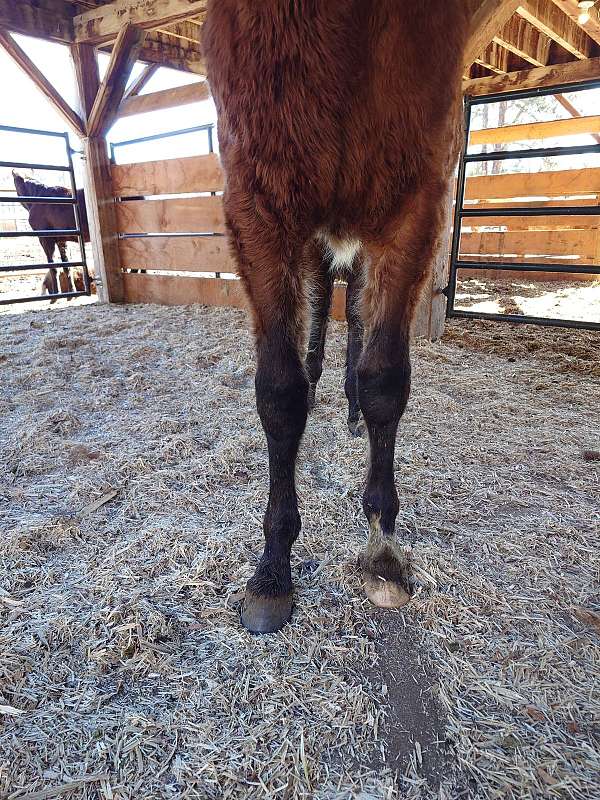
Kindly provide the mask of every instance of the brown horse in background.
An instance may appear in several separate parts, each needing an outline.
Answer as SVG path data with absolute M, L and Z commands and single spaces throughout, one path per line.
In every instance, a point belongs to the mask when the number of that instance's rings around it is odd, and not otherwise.
M 77 228 L 73 205 L 34 203 L 20 202 L 28 212 L 29 226 L 35 231 L 48 230 L 68 230 Z M 13 170 L 13 178 L 17 194 L 23 197 L 59 197 L 72 198 L 72 192 L 63 186 L 49 186 L 30 178 L 25 178 Z M 77 236 L 62 236 L 60 237 L 39 237 L 39 242 L 43 249 L 49 264 L 54 264 L 53 256 L 58 246 L 61 262 L 67 262 L 66 241 L 78 241 Z M 90 238 L 84 193 L 82 189 L 77 191 L 77 197 L 82 233 L 85 242 L 89 242 Z M 44 279 L 41 293 L 58 294 L 57 268 L 50 268 Z M 60 291 L 66 293 L 75 290 L 69 269 L 64 267 L 60 279 Z
M 362 505 L 370 527 L 369 543 L 360 560 L 366 593 L 376 606 L 397 607 L 408 601 L 406 566 L 393 532 L 400 504 L 394 482 L 394 452 L 397 427 L 409 397 L 411 372 L 409 346 L 411 324 L 420 293 L 430 271 L 443 228 L 449 185 L 458 154 L 461 130 L 461 77 L 474 0 L 210 0 L 203 31 L 208 77 L 218 113 L 220 152 L 226 176 L 224 204 L 231 245 L 253 313 L 257 352 L 256 394 L 258 411 L 268 442 L 270 489 L 264 523 L 265 549 L 255 573 L 248 583 L 241 622 L 253 632 L 277 631 L 290 617 L 294 600 L 289 555 L 301 528 L 295 483 L 295 462 L 317 373 L 304 363 L 303 343 L 309 299 L 323 317 L 331 269 L 358 276 L 350 292 L 353 308 L 365 330 L 353 382 L 370 439 L 370 463 Z

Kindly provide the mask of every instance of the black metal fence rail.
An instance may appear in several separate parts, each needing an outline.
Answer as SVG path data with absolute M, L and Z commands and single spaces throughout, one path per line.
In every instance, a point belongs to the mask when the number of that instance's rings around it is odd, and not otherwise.
M 138 137 L 133 139 L 110 143 L 110 153 L 112 163 L 115 163 L 116 152 L 118 148 L 155 141 L 198 132 L 205 131 L 207 135 L 208 154 L 214 152 L 213 141 L 214 122 L 200 125 L 187 128 L 164 132 L 143 137 Z
M 600 274 L 600 265 L 588 265 L 563 263 L 529 262 L 525 263 L 487 260 L 473 261 L 459 259 L 463 218 L 503 217 L 588 216 L 600 216 L 600 206 L 580 206 L 498 207 L 482 209 L 465 206 L 466 172 L 468 164 L 487 161 L 532 158 L 554 157 L 594 153 L 600 154 L 600 143 L 591 145 L 523 149 L 474 154 L 468 154 L 472 112 L 474 106 L 505 101 L 600 88 L 600 79 L 582 83 L 548 87 L 476 97 L 465 96 L 464 144 L 459 163 L 450 264 L 449 284 L 444 291 L 447 297 L 447 318 L 471 318 L 582 329 L 600 330 L 600 322 L 587 322 L 578 320 L 542 318 L 534 316 L 499 314 L 456 309 L 457 270 L 491 270 L 521 272 L 538 272 L 572 274 Z
M 81 268 L 83 277 L 84 288 L 82 291 L 60 292 L 49 295 L 38 295 L 6 299 L 0 297 L 0 305 L 14 304 L 27 302 L 46 301 L 50 298 L 56 299 L 91 295 L 90 282 L 86 259 L 85 247 L 76 187 L 71 147 L 68 133 L 0 125 L 0 132 L 56 138 L 64 142 L 67 164 L 62 165 L 15 161 L 0 161 L 0 167 L 16 169 L 45 170 L 67 172 L 70 179 L 71 197 L 50 197 L 6 196 L 0 197 L 0 202 L 16 204 L 25 203 L 29 205 L 38 204 L 51 204 L 72 205 L 76 227 L 72 229 L 58 229 L 35 231 L 0 231 L 0 239 L 26 237 L 47 238 L 76 237 L 80 250 L 80 260 L 73 261 L 36 264 L 0 265 L 0 273 L 9 273 L 45 269 L 55 269 L 57 274 L 59 269 Z

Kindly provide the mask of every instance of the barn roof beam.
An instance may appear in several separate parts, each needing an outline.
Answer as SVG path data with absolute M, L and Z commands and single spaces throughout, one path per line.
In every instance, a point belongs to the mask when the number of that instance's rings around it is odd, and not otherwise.
M 138 25 L 145 28 L 158 28 L 196 16 L 206 9 L 206 0 L 113 0 L 112 2 L 91 9 L 74 17 L 75 40 L 85 42 L 98 44 L 114 39 L 122 25 L 126 23 Z
M 74 37 L 74 32 L 72 6 L 64 0 L 39 0 L 35 4 L 27 2 L 15 2 L 15 0 L 0 0 L 0 28 L 18 33 L 65 43 L 71 42 Z
M 509 52 L 494 41 L 484 51 L 474 62 L 497 74 L 504 74 L 510 71 L 509 64 Z
M 7 31 L 0 30 L 0 44 L 14 61 L 33 82 L 40 92 L 45 95 L 62 118 L 77 135 L 81 136 L 85 135 L 83 122 L 81 118 L 56 90 L 24 51 Z
M 148 33 L 139 54 L 139 59 L 145 62 L 158 64 L 167 67 L 200 75 L 206 75 L 205 62 L 198 43 L 194 45 L 155 30 Z
M 595 56 L 597 49 L 584 30 L 580 27 L 559 8 L 546 0 L 528 0 L 517 7 L 517 13 L 540 31 L 579 59 L 586 59 Z
M 519 16 L 513 16 L 494 37 L 493 41 L 534 66 L 547 66 L 550 57 L 551 39 L 535 27 L 528 21 Z
M 116 119 L 118 110 L 124 95 L 128 79 L 132 68 L 137 58 L 146 34 L 144 30 L 130 24 L 124 24 L 116 40 L 104 78 L 99 88 L 91 111 L 88 118 L 87 131 L 88 136 L 92 138 L 104 136 L 108 131 Z
M 479 96 L 527 89 L 557 86 L 591 80 L 600 79 L 600 58 L 592 58 L 584 60 L 579 60 L 521 71 L 509 73 L 505 75 L 496 75 L 486 78 L 473 79 L 464 82 L 463 87 L 465 93 L 474 96 Z
M 578 21 L 581 10 L 578 6 L 577 0 L 550 0 L 575 23 L 581 26 L 585 31 L 596 43 L 600 44 L 600 21 L 595 14 L 591 15 L 589 20 L 581 25 Z
M 137 95 L 146 85 L 160 66 L 157 64 L 147 64 L 136 80 L 134 80 L 128 89 L 126 89 L 124 96 L 124 100 Z
M 467 71 L 471 65 L 481 54 L 493 39 L 496 34 L 512 16 L 519 4 L 519 0 L 484 0 L 473 15 L 471 26 L 471 33 L 464 54 L 464 64 Z

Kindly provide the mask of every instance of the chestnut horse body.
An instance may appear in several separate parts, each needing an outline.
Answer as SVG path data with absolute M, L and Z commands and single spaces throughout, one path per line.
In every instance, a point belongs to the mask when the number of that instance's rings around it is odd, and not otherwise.
M 226 176 L 224 204 L 231 245 L 253 314 L 257 351 L 256 397 L 269 451 L 270 492 L 264 521 L 265 549 L 257 569 L 248 584 L 242 614 L 243 625 L 255 632 L 277 631 L 289 618 L 292 610 L 291 547 L 301 528 L 295 485 L 295 460 L 320 369 L 333 272 L 349 275 L 348 307 L 350 323 L 346 391 L 349 397 L 351 428 L 361 410 L 370 439 L 370 465 L 362 504 L 370 526 L 369 542 L 360 559 L 367 595 L 378 606 L 399 606 L 408 599 L 402 555 L 393 535 L 399 504 L 393 473 L 396 430 L 410 393 L 409 330 L 422 287 L 430 271 L 443 229 L 449 187 L 460 144 L 462 55 L 467 39 L 471 7 L 462 0 L 211 0 L 204 28 L 204 46 L 211 89 L 218 111 L 220 152 Z M 313 309 L 308 356 L 304 364 L 303 347 L 308 305 Z

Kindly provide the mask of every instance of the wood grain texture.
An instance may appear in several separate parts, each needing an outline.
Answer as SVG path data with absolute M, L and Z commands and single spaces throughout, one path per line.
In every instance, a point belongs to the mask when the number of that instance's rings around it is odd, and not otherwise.
M 119 118 L 132 115 L 173 108 L 197 102 L 201 102 L 208 99 L 210 95 L 208 85 L 206 81 L 199 82 L 178 87 L 171 89 L 154 92 L 142 95 L 137 95 L 128 98 L 122 103 L 118 113 Z
M 177 305 L 198 304 L 246 309 L 247 303 L 240 281 L 229 279 L 138 274 L 125 273 L 123 278 L 126 303 L 152 303 L 162 305 Z M 345 320 L 345 285 L 335 285 L 331 313 L 332 318 L 340 320 Z
M 0 28 L 18 33 L 68 44 L 74 40 L 74 30 L 71 4 L 65 0 L 39 0 L 35 3 L 18 0 L 0 0 Z
M 206 0 L 114 0 L 108 4 L 96 7 L 74 17 L 75 40 L 96 44 L 114 39 L 122 25 L 126 23 L 137 24 L 147 28 L 155 28 L 194 16 L 204 11 L 206 7 Z
M 578 6 L 577 0 L 550 0 L 560 9 L 575 23 L 579 24 L 578 20 L 581 10 Z M 600 21 L 597 14 L 591 14 L 589 21 L 580 26 L 596 43 L 600 44 Z
M 129 24 L 124 24 L 120 30 L 112 51 L 105 75 L 98 92 L 88 119 L 87 132 L 90 137 L 105 136 L 116 119 L 118 110 L 124 95 L 127 82 L 133 66 L 136 61 L 146 35 L 144 30 Z
M 471 131 L 470 140 L 470 145 L 510 143 L 548 138 L 556 138 L 575 135 L 600 133 L 600 115 L 585 117 L 574 117 L 567 119 L 513 125 L 476 131 Z
M 545 67 L 541 67 L 509 73 L 505 75 L 496 75 L 486 78 L 481 78 L 465 81 L 463 87 L 465 93 L 472 96 L 478 96 L 527 89 L 556 86 L 561 84 L 574 83 L 600 78 L 600 58 L 591 58 L 581 61 L 574 61 Z
M 119 233 L 225 233 L 223 205 L 221 197 L 216 196 L 206 197 L 176 198 L 161 200 L 139 200 L 123 201 L 116 204 L 118 227 Z
M 525 198 L 563 196 L 600 193 L 600 168 L 568 170 L 538 173 L 513 173 L 485 176 L 475 176 L 467 179 L 465 189 L 465 200 L 472 200 L 514 198 L 520 197 Z
M 113 196 L 111 175 L 106 143 L 103 138 L 87 138 L 83 139 L 84 160 L 84 184 L 89 227 L 96 275 L 100 280 L 98 288 L 99 299 L 105 302 L 122 302 L 123 298 L 122 276 L 117 241 L 115 205 Z M 71 52 L 74 63 L 80 106 L 85 118 L 91 112 L 100 84 L 97 58 L 92 45 L 80 44 L 72 47 Z
M 586 59 L 597 53 L 594 43 L 582 28 L 571 19 L 559 8 L 547 0 L 526 0 L 517 7 L 517 14 L 529 22 L 543 33 L 577 58 Z
M 230 253 L 226 237 L 220 236 L 181 237 L 158 236 L 126 239 L 119 239 L 120 262 L 122 267 L 134 269 L 146 268 L 150 269 L 234 273 L 235 265 Z
M 473 16 L 470 36 L 465 49 L 464 62 L 466 70 L 492 41 L 494 37 L 515 12 L 519 4 L 519 0 L 484 0 Z
M 492 254 L 499 256 L 508 254 L 533 260 L 535 255 L 554 256 L 572 256 L 582 263 L 593 263 L 596 257 L 596 232 L 592 230 L 565 230 L 561 231 L 520 231 L 463 233 L 461 237 L 460 251 L 463 258 L 475 254 L 483 255 Z
M 217 154 L 152 161 L 134 164 L 116 165 L 112 167 L 113 185 L 115 196 L 120 197 L 146 195 L 175 194 L 205 191 L 219 191 L 223 189 L 224 177 Z

